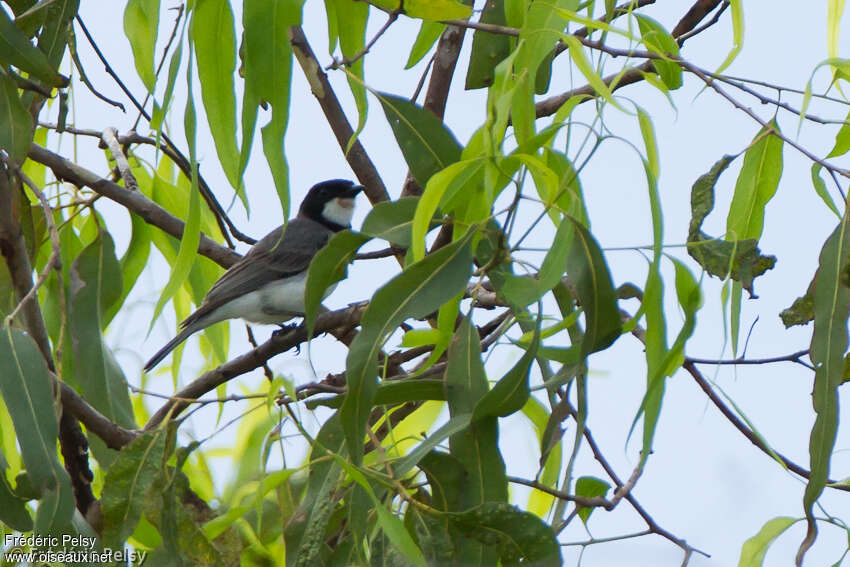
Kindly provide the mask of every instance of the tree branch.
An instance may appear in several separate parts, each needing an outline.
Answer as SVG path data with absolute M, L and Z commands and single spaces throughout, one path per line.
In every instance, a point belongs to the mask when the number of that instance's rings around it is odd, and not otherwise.
M 190 400 L 196 399 L 235 377 L 261 367 L 267 360 L 300 344 L 307 340 L 306 327 L 302 325 L 295 328 L 273 334 L 270 339 L 258 347 L 204 374 L 177 392 L 172 399 L 161 407 L 148 422 L 143 429 L 151 430 L 170 417 L 174 417 L 186 408 Z M 364 302 L 335 311 L 326 312 L 318 316 L 316 321 L 314 335 L 343 328 L 351 328 L 359 323 L 360 319 L 368 304 Z
M 301 27 L 293 25 L 288 31 L 292 48 L 313 93 L 319 103 L 345 157 L 361 184 L 365 186 L 365 193 L 373 205 L 379 202 L 389 200 L 389 195 L 379 173 L 359 140 L 354 141 L 349 151 L 345 151 L 354 132 L 338 100 Z
M 129 210 L 137 214 L 147 222 L 178 239 L 182 238 L 185 223 L 139 192 L 131 191 L 96 174 L 38 145 L 33 143 L 28 154 L 29 158 L 50 168 L 57 179 L 68 181 L 78 186 L 84 186 L 124 206 Z M 205 235 L 201 234 L 198 252 L 224 267 L 230 267 L 241 257 L 238 253 L 217 243 Z
M 679 37 L 691 31 L 712 11 L 721 4 L 722 0 L 697 0 L 676 25 L 671 33 L 681 45 L 685 39 Z M 535 112 L 537 118 L 554 114 L 566 101 L 575 96 L 587 96 L 589 100 L 597 96 L 596 91 L 589 84 L 548 98 L 535 103 Z M 603 81 L 612 91 L 643 80 L 643 73 L 652 72 L 654 68 L 651 61 L 647 61 L 637 68 L 603 77 Z

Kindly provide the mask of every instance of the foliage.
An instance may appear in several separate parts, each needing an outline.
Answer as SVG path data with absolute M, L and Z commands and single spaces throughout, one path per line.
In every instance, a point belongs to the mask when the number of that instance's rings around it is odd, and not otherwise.
M 113 28 L 85 28 L 78 0 L 10 0 L 0 7 L 0 350 L 0 517 L 3 533 L 95 536 L 98 550 L 131 546 L 157 565 L 562 565 L 569 525 L 602 525 L 607 511 L 630 506 L 646 525 L 642 532 L 578 542 L 581 547 L 656 533 L 690 557 L 703 552 L 654 519 L 633 492 L 647 468 L 662 422 L 668 378 L 687 372 L 742 435 L 802 481 L 800 518 L 776 517 L 743 543 L 739 565 L 761 565 L 770 546 L 798 521 L 808 527 L 795 558 L 800 565 L 823 527 L 847 530 L 844 518 L 819 513 L 824 492 L 850 490 L 830 472 L 839 428 L 840 386 L 847 380 L 850 265 L 846 170 L 834 164 L 850 150 L 850 121 L 809 117 L 812 98 L 847 106 L 848 60 L 840 58 L 838 36 L 844 2 L 829 0 L 826 61 L 833 79 L 824 93 L 731 77 L 721 74 L 743 50 L 744 26 L 741 0 L 695 2 L 673 27 L 647 14 L 650 2 L 491 0 L 324 1 L 330 52 L 317 57 L 310 43 L 317 31 L 302 28 L 304 0 L 196 0 L 180 5 L 173 20 L 156 0 L 127 0 L 123 23 L 140 92 L 125 87 L 131 77 L 113 75 L 140 116 L 141 136 L 133 124 L 68 125 L 68 95 L 92 105 L 115 106 L 84 73 L 100 63 L 76 53 L 81 38 L 96 49 Z M 107 337 L 132 307 L 143 276 L 157 279 L 154 319 L 134 323 L 151 329 L 163 312 L 184 318 L 237 256 L 233 241 L 253 242 L 228 215 L 265 190 L 245 184 L 248 168 L 267 169 L 284 219 L 293 210 L 284 140 L 290 116 L 296 62 L 373 207 L 359 229 L 342 231 L 316 256 L 309 269 L 304 328 L 283 329 L 247 357 L 229 359 L 229 330 L 221 324 L 205 330 L 200 345 L 208 372 L 194 379 L 182 372 L 180 348 L 170 369 L 185 385 L 170 401 L 148 395 L 156 376 L 131 377 Z M 782 260 L 783 249 L 764 255 L 759 246 L 787 159 L 810 161 L 814 194 L 836 218 L 836 228 L 811 256 L 819 259 L 808 291 L 780 315 L 787 326 L 813 323 L 807 351 L 758 361 L 740 357 L 743 289 L 754 299 L 756 282 Z M 694 168 L 688 233 L 665 240 L 660 158 L 652 115 L 620 88 L 639 82 L 648 86 L 635 94 L 691 104 L 680 92 L 690 84 L 742 111 L 752 120 L 752 142 Z M 765 364 L 790 361 L 810 369 L 814 415 L 806 467 L 784 457 L 696 365 L 710 363 Z M 645 268 L 623 274 L 597 228 L 607 212 L 588 208 L 584 173 L 610 145 L 627 140 L 618 158 L 642 164 L 648 217 Z M 596 413 L 591 376 L 598 363 L 626 342 L 645 352 L 645 384 L 624 437 L 641 428 L 630 475 L 619 477 L 594 438 L 589 423 Z M 298 386 L 265 364 L 271 357 L 328 331 L 349 348 L 334 377 Z M 390 28 L 414 24 L 420 32 L 406 42 L 406 69 L 431 74 L 423 104 L 416 95 L 379 88 L 368 62 L 387 49 Z M 225 451 L 211 451 L 187 433 L 182 411 L 228 401 L 253 404 L 238 420 L 238 441 Z M 711 278 L 719 278 L 724 343 L 730 342 L 735 360 L 701 360 L 686 355 L 705 298 L 714 291 Z M 388 191 L 358 136 L 375 122 L 387 125 L 410 173 L 403 187 Z M 344 279 L 351 261 L 397 260 L 385 278 L 380 269 L 358 303 L 332 313 L 321 308 L 325 290 Z M 528 443 L 540 456 L 532 478 L 519 478 L 503 444 L 506 419 L 521 416 L 534 424 Z M 688 59 L 682 46 L 718 23 L 732 25 L 732 45 L 707 44 L 727 55 L 716 71 Z M 98 137 L 110 170 L 102 176 L 58 151 L 60 137 Z M 839 122 L 833 149 L 824 157 L 780 128 L 780 109 L 831 134 Z M 472 135 L 463 143 L 460 126 L 443 121 L 446 106 L 480 94 Z M 221 184 L 199 169 L 198 132 L 210 131 Z M 227 381 L 262 367 L 269 381 L 226 397 Z M 346 114 L 325 71 L 344 80 L 358 116 Z M 210 459 L 224 453 L 234 474 L 223 485 Z M 766 103 L 777 115 L 761 116 L 729 92 Z M 707 234 L 716 208 L 729 208 L 719 236 Z M 170 264 L 170 274 L 156 273 L 149 265 L 153 248 Z M 799 108 L 773 97 L 772 91 L 799 93 Z M 101 205 L 108 199 L 125 209 L 129 224 Z M 306 455 L 300 464 L 285 455 L 297 442 Z M 37 545 L 3 546 L 4 561 L 16 562 L 11 553 Z M 558 93 L 564 75 L 585 84 Z M 731 198 L 720 189 L 737 168 Z M 842 196 L 837 203 L 823 178 L 826 173 Z M 358 253 L 375 242 L 386 248 L 380 253 Z M 59 551 L 63 540 L 46 538 L 46 547 Z M 531 487 L 527 502 L 514 488 Z M 114 243 L 129 230 L 126 248 Z M 282 466 L 270 458 L 280 447 Z

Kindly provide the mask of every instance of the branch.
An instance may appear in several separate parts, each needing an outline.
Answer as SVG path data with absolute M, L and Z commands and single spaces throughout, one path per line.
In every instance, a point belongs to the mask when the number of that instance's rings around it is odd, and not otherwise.
M 696 552 L 708 557 L 709 555 L 691 546 L 683 539 L 677 537 L 659 525 L 640 504 L 631 492 L 626 492 L 622 497 L 628 501 L 645 522 L 650 532 L 669 540 L 683 550 L 685 554 L 683 565 L 686 565 L 691 555 Z M 622 482 L 600 450 L 594 439 L 589 427 L 584 427 L 583 435 L 594 456 L 611 480 L 616 484 L 618 492 L 627 485 Z M 564 398 L 563 402 L 572 418 L 577 420 L 577 410 L 573 407 L 568 398 Z
M 29 158 L 50 168 L 57 179 L 68 181 L 78 186 L 84 186 L 124 206 L 129 210 L 137 214 L 147 222 L 178 239 L 182 238 L 185 223 L 139 192 L 133 192 L 94 173 L 38 145 L 33 143 L 28 154 Z M 220 245 L 205 235 L 201 233 L 198 252 L 226 268 L 234 264 L 241 256 L 232 250 Z
M 729 360 L 721 360 L 700 358 L 686 357 L 686 362 L 697 364 L 728 365 L 756 365 L 780 362 L 792 362 L 805 364 L 799 359 L 809 354 L 809 349 L 795 352 L 787 355 L 758 359 L 750 359 L 740 358 Z
M 116 128 L 105 128 L 101 136 L 102 143 L 109 149 L 115 161 L 125 186 L 129 190 L 134 191 L 138 191 L 138 184 L 131 170 L 130 165 L 122 149 L 117 137 L 117 133 Z
M 288 29 L 289 39 L 296 57 L 315 97 L 319 103 L 332 130 L 350 166 L 360 182 L 365 188 L 365 193 L 373 205 L 379 202 L 389 200 L 389 195 L 377 169 L 369 157 L 359 140 L 355 141 L 347 152 L 348 144 L 354 133 L 336 96 L 301 27 L 293 26 Z
M 158 410 L 145 426 L 144 430 L 151 430 L 170 417 L 174 417 L 186 408 L 190 400 L 196 399 L 235 377 L 259 368 L 272 357 L 299 345 L 307 340 L 306 327 L 302 325 L 295 328 L 273 334 L 270 339 L 258 347 L 206 373 L 176 393 L 173 398 Z M 351 328 L 359 323 L 360 319 L 369 303 L 363 302 L 340 310 L 323 313 L 317 317 L 314 335 L 343 328 Z
M 686 361 L 683 366 L 691 375 L 712 402 L 734 427 L 759 449 L 772 458 L 778 460 L 789 470 L 806 479 L 810 478 L 810 471 L 795 463 L 783 455 L 770 448 L 763 440 L 735 415 L 733 411 L 722 401 L 696 367 L 693 361 Z M 850 486 L 839 484 L 836 480 L 826 479 L 827 486 L 842 491 L 850 492 Z
M 706 85 L 714 90 L 734 106 L 745 113 L 758 123 L 765 129 L 801 153 L 815 163 L 817 163 L 827 170 L 832 171 L 850 179 L 850 170 L 839 168 L 817 157 L 798 143 L 782 134 L 763 120 L 749 108 L 739 102 L 716 84 L 716 82 L 704 71 L 698 67 L 684 60 L 680 59 L 676 61 L 685 69 L 699 77 Z
M 36 343 L 50 370 L 55 370 L 47 331 L 39 304 L 34 294 L 29 291 L 33 289 L 32 270 L 19 218 L 21 190 L 18 179 L 13 178 L 13 170 L 6 167 L 4 163 L 0 168 L 0 201 L 3 205 L 0 209 L 0 252 L 5 259 L 14 291 L 20 304 L 16 310 L 21 309 L 27 330 Z
M 587 508 L 601 507 L 607 510 L 612 510 L 617 504 L 602 497 L 594 497 L 592 498 L 575 495 L 571 495 L 560 490 L 555 489 L 535 481 L 512 476 L 507 476 L 508 481 L 513 483 L 527 486 L 548 494 L 565 501 L 573 502 L 579 506 Z
M 671 33 L 676 38 L 680 45 L 685 41 L 681 36 L 691 31 L 712 11 L 720 4 L 722 0 L 698 0 L 680 20 Z M 537 118 L 554 114 L 566 101 L 575 96 L 582 96 L 589 97 L 588 100 L 596 98 L 597 92 L 589 85 L 584 86 L 540 101 L 535 104 L 535 112 Z M 603 78 L 603 82 L 613 91 L 623 87 L 643 80 L 645 72 L 652 72 L 654 68 L 651 61 L 647 61 L 639 67 L 623 72 L 616 73 Z
M 388 14 L 388 19 L 369 42 L 365 46 L 362 50 L 350 58 L 344 58 L 341 60 L 334 59 L 332 63 L 325 68 L 336 70 L 344 66 L 349 66 L 361 59 L 367 54 L 377 41 L 389 28 L 397 19 L 399 15 L 403 12 L 403 8 L 399 7 Z
M 442 120 L 444 116 L 450 88 L 465 35 L 465 30 L 463 26 L 448 25 L 441 35 L 438 45 L 430 64 L 431 72 L 428 88 L 425 97 L 423 108 L 431 112 L 437 117 Z M 401 196 L 421 195 L 422 189 L 408 170 Z M 457 22 L 467 23 L 465 19 Z
M 51 253 L 36 282 L 27 292 L 15 308 L 6 318 L 5 325 L 11 325 L 11 320 L 15 318 L 22 307 L 36 294 L 38 289 L 43 285 L 52 269 L 61 267 L 61 247 L 57 230 L 53 218 L 52 210 L 44 194 L 32 180 L 24 174 L 22 170 L 12 163 L 12 159 L 5 159 L 7 165 L 14 166 L 17 174 L 30 189 L 40 202 L 51 241 Z
M 200 172 L 197 162 L 195 166 L 199 188 L 208 206 L 213 213 L 223 236 L 232 249 L 233 244 L 230 238 L 230 234 L 243 241 L 253 245 L 256 241 L 238 231 L 210 189 Z M 124 84 L 112 68 L 87 29 L 80 16 L 78 14 L 75 18 L 98 57 L 104 65 L 106 72 L 112 77 L 139 112 L 148 122 L 152 118 Z M 176 162 L 178 166 L 187 178 L 192 179 L 192 168 L 190 162 L 168 136 L 163 132 L 159 132 L 160 136 L 179 158 Z

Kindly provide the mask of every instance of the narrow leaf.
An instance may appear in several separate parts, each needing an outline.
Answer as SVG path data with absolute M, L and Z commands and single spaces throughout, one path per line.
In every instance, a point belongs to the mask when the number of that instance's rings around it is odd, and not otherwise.
M 321 250 L 313 258 L 308 269 L 305 291 L 305 320 L 308 331 L 308 335 L 312 335 L 316 314 L 323 298 L 332 290 L 336 283 L 345 278 L 347 274 L 347 267 L 360 247 L 369 239 L 367 236 L 347 230 L 336 233 Z
M 62 87 L 67 85 L 68 80 L 57 72 L 48 60 L 44 52 L 32 45 L 26 35 L 20 31 L 4 10 L 0 9 L 0 60 L 30 74 L 43 81 L 48 85 L 54 87 Z
M 768 549 L 776 539 L 792 525 L 800 520 L 789 517 L 777 517 L 770 520 L 763 525 L 759 532 L 745 542 L 742 547 L 738 563 L 738 567 L 761 567 Z
M 359 463 L 362 455 L 366 421 L 371 410 L 377 385 L 376 379 L 378 353 L 387 337 L 401 322 L 410 317 L 421 317 L 432 312 L 463 289 L 470 275 L 472 258 L 471 241 L 477 231 L 473 228 L 460 239 L 410 266 L 376 291 L 370 304 L 361 321 L 362 329 L 350 346 L 346 364 L 347 393 L 340 414 L 348 449 L 354 462 Z
M 7 151 L 17 164 L 23 163 L 28 153 L 33 134 L 31 117 L 24 107 L 18 95 L 15 83 L 8 75 L 0 73 L 0 147 Z
M 133 533 L 144 508 L 152 497 L 157 484 L 162 482 L 167 436 L 165 430 L 156 430 L 143 435 L 121 450 L 118 457 L 107 471 L 103 489 L 102 502 L 104 521 L 104 546 L 120 549 L 128 536 Z
M 800 556 L 813 544 L 817 532 L 813 509 L 815 503 L 823 490 L 829 474 L 830 462 L 837 432 L 838 420 L 838 386 L 842 383 L 844 374 L 844 357 L 848 344 L 847 318 L 850 307 L 850 290 L 848 286 L 847 273 L 850 257 L 850 224 L 847 213 L 823 246 L 819 259 L 819 266 L 814 281 L 814 327 L 810 352 L 811 359 L 816 369 L 813 393 L 813 402 L 816 418 L 811 431 L 809 448 L 811 472 L 804 495 L 804 507 L 809 527 L 806 538 L 801 546 Z
M 401 97 L 385 93 L 376 93 L 389 123 L 412 174 L 420 186 L 424 187 L 433 174 L 460 159 L 461 147 L 455 137 L 435 115 Z
M 239 153 L 236 140 L 236 108 L 233 77 L 236 59 L 236 51 L 233 15 L 228 0 L 199 0 L 192 13 L 191 36 L 197 58 L 197 68 L 205 111 L 219 160 L 230 184 L 235 188 L 240 188 L 239 171 Z
M 129 0 L 125 7 L 123 21 L 124 31 L 132 49 L 137 72 L 143 83 L 150 93 L 154 91 L 156 79 L 154 71 L 154 62 L 155 50 L 159 21 L 159 2 L 155 0 Z

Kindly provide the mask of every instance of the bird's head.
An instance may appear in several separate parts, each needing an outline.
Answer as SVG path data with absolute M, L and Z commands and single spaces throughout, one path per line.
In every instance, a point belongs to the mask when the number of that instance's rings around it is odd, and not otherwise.
M 350 226 L 354 211 L 355 197 L 364 188 L 348 180 L 335 179 L 317 183 L 311 188 L 301 204 L 299 214 L 321 223 L 336 231 L 342 230 Z

